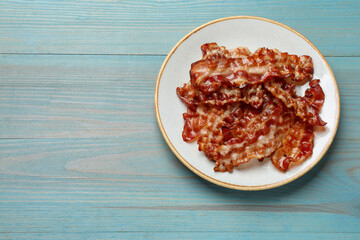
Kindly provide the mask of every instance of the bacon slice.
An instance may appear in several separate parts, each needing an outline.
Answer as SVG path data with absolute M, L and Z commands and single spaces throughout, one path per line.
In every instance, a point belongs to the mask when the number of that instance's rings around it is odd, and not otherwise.
M 194 88 L 190 82 L 183 84 L 183 87 L 178 87 L 176 91 L 178 96 L 185 104 L 189 106 L 203 104 L 209 104 L 219 106 L 229 103 L 242 102 L 249 104 L 251 104 L 254 108 L 258 108 L 262 105 L 263 101 L 264 90 L 261 84 L 253 85 L 246 86 L 245 88 L 239 88 L 233 87 L 223 86 L 216 91 L 211 93 L 204 93 L 198 89 Z
M 184 141 L 188 142 L 192 142 L 198 139 L 200 130 L 203 128 L 206 122 L 207 116 L 205 115 L 201 115 L 197 112 L 197 108 L 192 107 L 188 107 L 187 111 L 188 112 L 183 114 L 183 117 L 185 121 L 184 127 L 182 135 Z
M 203 55 L 203 59 L 212 58 L 222 57 L 229 58 L 238 58 L 251 55 L 251 53 L 248 48 L 244 47 L 240 47 L 233 49 L 229 50 L 222 46 L 220 47 L 218 44 L 214 43 L 206 43 L 201 46 L 202 53 Z
M 305 92 L 305 94 L 304 99 L 312 106 L 318 111 L 320 111 L 324 103 L 325 97 L 325 95 L 320 85 L 320 81 L 319 79 L 315 79 L 309 82 L 310 89 L 309 87 Z
M 303 56 L 291 55 L 287 53 L 283 53 L 276 49 L 259 48 L 257 51 L 250 55 L 237 58 L 227 58 L 224 54 L 218 57 L 206 58 L 196 62 L 191 65 L 190 75 L 191 83 L 197 88 L 204 92 L 214 92 L 224 84 L 233 86 L 242 87 L 246 86 L 248 84 L 252 84 L 264 82 L 270 77 L 277 77 L 288 78 L 294 81 L 299 82 L 310 80 L 312 78 L 313 70 L 313 65 L 311 57 L 305 55 Z
M 201 104 L 197 106 L 188 107 L 187 113 L 184 113 L 183 116 L 185 123 L 183 133 L 183 137 L 184 141 L 188 142 L 192 142 L 196 140 L 201 136 L 209 136 L 209 134 L 212 134 L 212 131 L 216 131 L 217 128 L 221 129 L 222 126 L 229 126 L 235 123 L 235 119 L 240 119 L 243 113 L 243 110 L 240 103 L 236 103 L 232 104 L 228 104 L 225 106 L 220 107 L 218 106 L 212 106 L 205 104 Z
M 321 89 L 317 81 L 312 83 L 313 87 L 308 91 L 308 97 L 306 98 L 297 96 L 294 94 L 292 84 L 287 82 L 279 78 L 275 78 L 270 81 L 264 83 L 265 88 L 275 97 L 279 99 L 289 108 L 293 108 L 298 116 L 305 121 L 312 125 L 326 126 L 326 123 L 321 118 L 317 110 L 322 105 L 323 101 L 317 101 L 318 95 L 311 95 L 315 97 L 310 99 L 310 92 L 313 93 Z M 312 106 L 315 105 L 316 107 Z
M 233 168 L 254 158 L 260 159 L 268 156 L 276 150 L 280 143 L 281 139 L 285 137 L 294 119 L 295 115 L 280 102 L 271 100 L 267 96 L 263 107 L 257 110 L 248 105 L 243 105 L 239 103 L 229 104 L 223 107 L 219 107 L 204 105 L 199 105 L 195 111 L 185 116 L 186 122 L 183 133 L 183 137 L 185 141 L 194 141 L 198 138 L 199 150 L 204 152 L 206 156 L 216 162 L 214 170 L 223 172 L 228 171 L 232 172 Z
M 253 113 L 244 116 L 243 120 L 232 130 L 229 131 L 233 137 L 225 141 L 218 149 L 216 153 L 212 156 L 216 163 L 214 170 L 223 172 L 226 171 L 232 172 L 233 168 L 247 162 L 252 158 L 261 159 L 270 155 L 274 152 L 279 145 L 282 138 L 284 138 L 288 132 L 294 118 L 294 114 L 286 109 L 286 107 L 282 104 L 268 104 L 268 106 L 261 112 L 249 118 Z
M 274 166 L 280 170 L 285 172 L 291 167 L 301 163 L 307 159 L 312 155 L 314 143 L 314 137 L 313 126 L 305 123 L 301 119 L 297 118 L 289 133 L 281 142 L 280 146 L 271 156 L 271 160 Z

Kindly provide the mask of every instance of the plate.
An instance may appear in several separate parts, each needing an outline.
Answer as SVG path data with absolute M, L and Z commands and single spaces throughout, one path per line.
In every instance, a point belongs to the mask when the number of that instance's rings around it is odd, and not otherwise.
M 179 41 L 170 52 L 166 58 L 159 72 L 155 89 L 155 108 L 157 120 L 162 134 L 170 148 L 180 161 L 192 171 L 201 177 L 211 182 L 224 187 L 241 190 L 260 190 L 274 188 L 290 182 L 298 178 L 307 172 L 319 162 L 330 146 L 334 138 L 338 126 L 340 111 L 340 98 L 335 78 L 329 65 L 318 49 L 305 37 L 293 29 L 281 23 L 268 19 L 249 16 L 235 16 L 215 20 L 207 23 L 193 30 Z M 214 42 L 229 49 L 241 46 L 249 48 L 252 53 L 259 47 L 276 48 L 283 52 L 300 55 L 308 55 L 312 57 L 314 65 L 314 78 L 318 78 L 325 94 L 325 101 L 320 115 L 327 124 L 323 130 L 315 132 L 313 155 L 302 164 L 292 168 L 285 173 L 281 172 L 274 167 L 270 161 L 265 161 L 261 163 L 254 159 L 247 163 L 241 165 L 231 173 L 213 172 L 214 162 L 209 160 L 202 152 L 198 151 L 197 143 L 187 143 L 182 140 L 182 133 L 184 122 L 182 115 L 186 111 L 186 107 L 176 95 L 176 88 L 189 81 L 189 72 L 191 63 L 201 59 L 202 55 L 200 48 L 203 43 Z M 307 84 L 297 89 L 299 94 L 303 93 L 308 86 Z

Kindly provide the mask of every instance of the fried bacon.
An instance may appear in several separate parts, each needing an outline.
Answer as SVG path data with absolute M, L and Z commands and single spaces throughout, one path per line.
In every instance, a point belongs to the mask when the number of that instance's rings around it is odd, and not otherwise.
M 247 48 L 241 47 L 229 50 L 214 43 L 208 43 L 201 47 L 203 59 L 192 64 L 190 74 L 190 81 L 176 90 L 178 96 L 188 107 L 187 112 L 182 115 L 185 121 L 184 129 L 182 135 L 185 142 L 192 142 L 197 141 L 199 148 L 207 157 L 215 162 L 214 170 L 222 172 L 231 171 L 236 167 L 254 158 L 262 161 L 269 156 L 274 166 L 282 171 L 287 171 L 290 167 L 301 163 L 311 156 L 314 143 L 314 125 L 322 126 L 326 124 L 320 117 L 319 112 L 326 98 L 318 80 L 311 80 L 304 97 L 297 96 L 294 82 L 303 82 L 311 79 L 313 71 L 312 59 L 308 56 L 299 56 L 283 53 L 275 49 L 260 48 L 252 54 Z
M 233 49 L 229 50 L 222 46 L 221 47 L 219 46 L 215 43 L 206 43 L 201 46 L 203 57 L 202 59 L 213 58 L 219 57 L 232 58 L 238 58 L 242 57 L 249 56 L 251 53 L 248 48 L 244 47 L 240 47 Z
M 323 121 L 317 111 L 317 109 L 321 108 L 323 101 L 323 96 L 325 95 L 320 96 L 316 95 L 321 92 L 318 90 L 320 86 L 317 82 L 312 82 L 312 87 L 306 91 L 308 91 L 308 97 L 302 97 L 296 96 L 292 90 L 293 87 L 291 83 L 287 83 L 282 79 L 276 78 L 272 80 L 264 83 L 265 88 L 275 97 L 283 101 L 285 105 L 289 108 L 293 108 L 298 116 L 308 123 L 312 125 L 316 125 L 323 126 L 327 123 Z M 317 101 L 318 98 L 322 98 L 322 100 Z M 323 94 L 322 89 L 321 93 Z
M 243 119 L 233 129 L 223 128 L 223 141 L 217 150 L 209 153 L 205 151 L 205 154 L 216 161 L 215 171 L 227 171 L 231 172 L 233 168 L 247 162 L 253 158 L 261 159 L 270 155 L 274 152 L 279 145 L 282 138 L 286 136 L 293 121 L 294 115 L 290 110 L 289 112 L 283 104 L 277 104 L 269 103 L 264 110 L 255 114 L 251 112 L 248 114 L 244 115 Z M 228 129 L 227 135 L 224 135 L 224 129 Z
M 325 97 L 325 95 L 320 85 L 320 81 L 319 79 L 315 79 L 311 81 L 310 81 L 309 85 L 310 87 L 305 91 L 305 95 L 304 98 L 308 103 L 318 111 L 320 111 L 324 103 Z
M 272 77 L 277 77 L 288 78 L 294 81 L 299 82 L 310 80 L 312 78 L 313 70 L 313 65 L 311 57 L 304 55 L 305 56 L 290 55 L 287 53 L 283 53 L 276 49 L 260 48 L 252 54 L 243 56 L 236 58 L 229 58 L 227 53 L 220 54 L 225 51 L 217 51 L 217 54 L 211 54 L 212 50 L 203 50 L 204 59 L 197 61 L 191 65 L 190 76 L 192 85 L 207 93 L 215 91 L 223 85 L 228 85 L 240 87 L 244 87 L 248 84 L 254 84 L 263 82 Z M 215 48 L 212 43 L 210 49 Z M 205 56 L 212 55 L 211 59 Z
M 292 165 L 300 164 L 312 155 L 314 143 L 314 137 L 313 126 L 307 124 L 303 121 L 301 119 L 297 118 L 294 124 L 293 124 L 289 133 L 281 142 L 280 146 L 271 156 L 271 160 L 274 166 L 280 170 L 285 172 Z
M 232 104 L 228 104 L 225 106 L 213 106 L 205 104 L 201 104 L 197 106 L 188 107 L 187 113 L 184 113 L 183 116 L 185 123 L 183 134 L 184 141 L 188 142 L 192 142 L 198 139 L 202 136 L 207 137 L 214 132 L 219 133 L 216 129 L 219 128 L 220 130 L 223 125 L 228 127 L 234 124 L 236 119 L 241 119 L 243 114 L 241 103 L 234 103 Z
M 183 87 L 178 87 L 176 91 L 180 99 L 188 106 L 203 104 L 208 104 L 220 106 L 229 103 L 240 102 L 244 102 L 248 104 L 251 104 L 254 108 L 258 108 L 262 105 L 263 101 L 264 90 L 261 84 L 253 85 L 246 86 L 245 88 L 232 88 L 225 86 L 220 87 L 217 91 L 210 93 L 205 93 L 195 88 L 190 82 L 183 84 Z

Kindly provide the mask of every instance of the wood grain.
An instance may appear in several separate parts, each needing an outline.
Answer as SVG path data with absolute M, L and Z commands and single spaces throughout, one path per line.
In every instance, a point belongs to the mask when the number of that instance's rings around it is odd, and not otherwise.
M 132 149 L 130 154 L 124 149 L 122 139 L 79 139 L 67 140 L 57 139 L 2 140 L 2 154 L 9 155 L 0 162 L 1 208 L 0 219 L 7 218 L 0 227 L 0 232 L 15 232 L 19 231 L 31 233 L 70 233 L 79 232 L 86 233 L 99 231 L 110 232 L 127 231 L 131 232 L 144 231 L 155 232 L 178 231 L 182 232 L 203 231 L 235 231 L 258 232 L 259 224 L 263 232 L 297 232 L 305 233 L 342 232 L 359 234 L 359 183 L 360 177 L 358 161 L 355 157 L 359 154 L 354 142 L 336 143 L 317 167 L 300 179 L 283 187 L 263 192 L 244 192 L 225 189 L 206 182 L 195 176 L 188 170 L 166 149 L 162 151 L 152 143 L 155 139 L 139 142 L 142 149 L 136 150 Z M 142 154 L 144 149 L 150 154 L 146 159 Z M 218 224 L 220 218 L 225 224 Z
M 156 76 L 164 57 L 154 56 L 71 56 L 37 55 L 0 55 L 0 66 L 3 70 L 0 74 L 1 121 L 0 119 L 1 137 L 6 138 L 40 138 L 101 137 L 120 136 L 157 130 L 155 122 L 153 96 Z M 24 128 L 28 128 L 29 132 L 25 133 Z M 22 66 L 17 65 L 22 61 Z
M 273 0 L 243 1 L 138 1 L 93 0 L 83 1 L 54 1 L 38 0 L 29 2 L 25 0 L 17 1 L 5 0 L 0 2 L 0 53 L 56 53 L 79 54 L 167 54 L 175 44 L 186 34 L 196 27 L 209 21 L 224 17 L 236 15 L 250 15 L 268 18 L 281 22 L 297 30 L 308 38 L 327 56 L 360 56 L 360 30 L 358 26 L 360 21 L 360 1 L 277 1 Z
M 356 239 L 359 235 L 355 233 L 330 233 L 332 234 L 324 233 L 302 233 L 300 237 L 298 233 L 259 233 L 237 232 L 178 232 L 150 232 L 144 231 L 142 232 L 110 232 L 92 233 L 94 232 L 82 233 L 77 232 L 61 234 L 57 233 L 34 233 L 30 235 L 37 239 L 78 239 L 125 239 L 123 240 L 132 239 L 130 240 L 137 239 L 143 240 L 152 239 L 172 239 L 176 240 L 183 239 L 222 239 L 226 240 L 241 239 L 261 240 L 266 239 L 283 239 L 287 238 L 296 239 L 315 239 L 338 240 L 338 239 L 351 240 Z M 23 233 L 9 233 L 5 237 L 0 239 L 28 239 L 30 237 Z

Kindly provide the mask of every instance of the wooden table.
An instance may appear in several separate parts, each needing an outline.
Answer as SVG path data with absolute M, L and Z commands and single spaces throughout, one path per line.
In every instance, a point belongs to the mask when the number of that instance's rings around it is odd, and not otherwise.
M 360 6 L 359 1 L 135 1 L 98 0 L 78 1 L 16 1 L 2 0 L 0 4 L 0 225 L 0 238 L 9 239 L 269 239 L 360 239 L 360 234 L 360 103 Z M 295 182 L 271 190 L 252 192 L 225 189 L 200 179 L 180 163 L 165 143 L 157 125 L 153 102 L 156 77 L 162 63 L 170 49 L 187 33 L 196 27 L 211 20 L 232 15 L 250 15 L 270 18 L 294 28 L 312 41 L 326 57 L 335 74 L 341 95 L 341 114 L 338 132 L 329 151 L 316 167 Z

